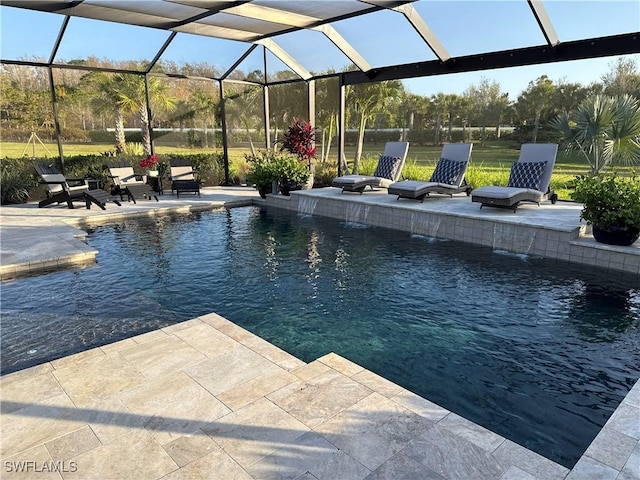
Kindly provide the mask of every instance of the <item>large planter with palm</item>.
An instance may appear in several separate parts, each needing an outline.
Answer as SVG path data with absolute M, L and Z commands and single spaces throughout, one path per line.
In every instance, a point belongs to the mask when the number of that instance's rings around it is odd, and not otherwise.
M 625 246 L 631 245 L 640 238 L 640 177 L 636 176 L 624 178 L 614 174 L 609 175 L 587 176 L 578 176 L 575 190 L 572 194 L 573 199 L 583 204 L 581 216 L 588 224 L 592 225 L 594 239 L 601 243 Z

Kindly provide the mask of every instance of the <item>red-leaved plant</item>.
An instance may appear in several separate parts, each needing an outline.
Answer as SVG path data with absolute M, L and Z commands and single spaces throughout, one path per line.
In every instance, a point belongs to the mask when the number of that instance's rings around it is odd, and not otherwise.
M 294 117 L 294 122 L 286 131 L 282 140 L 281 151 L 286 151 L 297 156 L 300 161 L 309 161 L 315 157 L 316 150 L 315 145 L 315 130 L 309 122 L 303 121 L 297 117 Z
M 153 169 L 157 166 L 159 161 L 159 157 L 155 155 L 149 155 L 149 156 L 143 159 L 139 162 L 140 167 L 142 168 L 149 169 Z

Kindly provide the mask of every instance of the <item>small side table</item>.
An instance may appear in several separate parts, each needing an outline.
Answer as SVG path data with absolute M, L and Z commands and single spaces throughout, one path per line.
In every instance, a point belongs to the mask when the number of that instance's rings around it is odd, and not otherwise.
M 85 180 L 88 186 L 89 190 L 92 190 L 103 189 L 104 185 L 103 186 L 103 182 L 101 179 L 97 179 L 85 178 Z
M 163 194 L 163 185 L 162 178 L 158 176 L 147 176 L 147 184 L 149 184 L 156 193 Z

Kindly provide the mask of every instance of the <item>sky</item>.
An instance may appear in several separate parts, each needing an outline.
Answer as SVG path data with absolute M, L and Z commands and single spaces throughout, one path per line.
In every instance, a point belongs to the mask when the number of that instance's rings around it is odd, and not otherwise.
M 452 57 L 545 44 L 545 40 L 526 0 L 422 0 L 411 3 Z M 563 81 L 585 85 L 601 80 L 602 75 L 610 71 L 615 57 L 604 58 L 403 80 L 407 90 L 415 94 L 431 96 L 440 92 L 462 94 L 471 84 L 478 85 L 483 78 L 497 82 L 513 101 L 532 81 L 545 74 L 555 82 Z M 400 13 L 389 11 L 334 22 L 333 27 L 372 67 L 435 60 L 436 56 Z M 63 39 L 55 61 L 77 59 L 92 56 L 114 60 L 152 59 L 170 33 L 165 31 L 72 17 Z M 561 42 L 640 31 L 640 0 L 544 0 L 545 8 Z M 35 12 L 0 5 L 0 55 L 3 59 L 48 58 L 64 17 L 58 14 Z M 190 63 L 212 63 L 222 71 L 231 66 L 249 46 L 241 43 L 180 33 L 161 58 L 179 64 Z M 328 69 L 341 70 L 351 62 L 321 32 L 301 31 L 274 38 L 280 47 L 299 61 L 302 67 L 312 72 L 324 72 Z M 241 64 L 242 71 L 249 72 L 261 68 L 262 56 L 257 49 Z M 640 69 L 640 54 L 631 56 Z M 277 69 L 286 68 L 278 61 L 271 61 Z
M 614 63 L 620 58 L 634 59 L 640 72 L 640 54 L 632 55 L 609 57 L 594 59 L 502 69 L 463 73 L 437 77 L 424 77 L 417 79 L 405 79 L 403 82 L 407 90 L 414 94 L 430 96 L 439 92 L 456 94 L 461 95 L 471 85 L 479 85 L 483 78 L 500 83 L 502 93 L 509 93 L 509 100 L 516 100 L 519 94 L 526 89 L 529 83 L 544 75 L 550 78 L 556 85 L 560 82 L 571 83 L 579 83 L 586 86 L 594 82 L 600 82 L 603 75 L 611 71 Z

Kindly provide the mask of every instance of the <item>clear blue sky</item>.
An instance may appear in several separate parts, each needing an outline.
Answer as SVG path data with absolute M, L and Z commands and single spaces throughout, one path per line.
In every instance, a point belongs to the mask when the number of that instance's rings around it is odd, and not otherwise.
M 515 100 L 520 93 L 527 88 L 529 82 L 534 81 L 544 74 L 556 83 L 563 81 L 569 83 L 579 83 L 585 86 L 593 82 L 599 82 L 603 74 L 611 71 L 611 64 L 620 57 L 607 57 L 602 58 L 513 68 L 464 73 L 435 77 L 423 77 L 416 79 L 410 79 L 402 81 L 411 93 L 429 96 L 440 92 L 447 93 L 462 94 L 471 84 L 478 85 L 483 78 L 500 83 L 502 92 L 509 93 L 509 100 Z M 621 58 L 634 59 L 640 70 L 640 55 L 629 55 Z
M 525 0 L 429 0 L 412 3 L 451 56 L 458 56 L 544 44 L 544 38 Z M 600 79 L 616 58 L 605 58 L 405 80 L 406 88 L 414 94 L 433 95 L 440 92 L 461 94 L 472 84 L 478 84 L 484 78 L 498 82 L 513 101 L 530 83 L 544 74 L 556 82 L 563 81 L 587 85 Z M 433 53 L 398 12 L 384 11 L 335 23 L 334 27 L 373 67 L 436 59 Z M 152 59 L 169 34 L 165 31 L 72 18 L 56 59 L 70 60 L 92 56 L 114 60 Z M 544 4 L 561 42 L 566 41 L 640 31 L 640 0 L 545 0 Z M 1 6 L 0 56 L 7 59 L 34 57 L 48 58 L 63 19 L 62 15 L 34 12 Z M 211 63 L 224 72 L 246 49 L 246 44 L 183 34 L 179 34 L 162 58 L 179 63 Z M 310 71 L 321 72 L 329 68 L 340 70 L 350 62 L 320 33 L 307 31 L 274 38 L 280 45 Z M 261 55 L 251 55 L 241 67 L 246 73 L 260 67 Z M 640 55 L 633 55 L 636 62 L 640 68 Z M 282 64 L 275 62 L 275 68 L 282 68 Z

